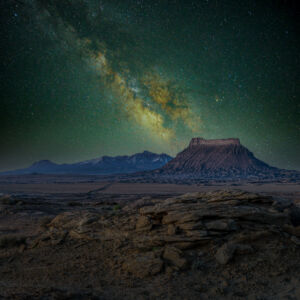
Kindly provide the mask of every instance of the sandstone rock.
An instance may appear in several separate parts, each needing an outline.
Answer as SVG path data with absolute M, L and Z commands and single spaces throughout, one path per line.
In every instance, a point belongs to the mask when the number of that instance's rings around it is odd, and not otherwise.
M 202 241 L 198 241 L 196 242 L 178 242 L 172 243 L 173 246 L 181 250 L 184 250 L 194 248 L 198 245 L 202 244 L 204 242 Z
M 178 232 L 178 227 L 173 224 L 169 224 L 168 227 L 167 231 L 168 235 L 176 235 Z
M 241 204 L 247 202 L 262 202 L 262 203 L 266 202 L 268 203 L 273 201 L 270 197 L 266 197 L 253 193 L 248 193 L 244 191 L 240 191 L 238 190 L 236 191 L 221 191 L 212 193 L 212 197 L 207 200 L 207 203 L 219 203 L 226 202 L 226 204 L 234 204 L 232 203 Z
M 236 243 L 251 242 L 252 242 L 269 237 L 273 234 L 271 231 L 265 230 L 261 230 L 263 231 L 251 232 L 245 232 L 237 234 L 234 239 Z
M 163 213 L 168 210 L 162 205 L 158 204 L 154 206 L 149 206 L 143 207 L 139 209 L 139 213 L 142 215 L 155 215 Z
M 168 246 L 167 248 L 166 246 L 163 256 L 164 260 L 165 259 L 180 269 L 183 269 L 187 267 L 187 262 L 185 258 L 183 258 L 183 253 L 180 249 L 173 247 Z
M 274 207 L 276 209 L 281 212 L 285 210 L 284 209 L 290 208 L 292 205 L 292 200 L 282 199 L 275 199 L 277 200 L 273 200 L 272 207 Z
M 149 252 L 130 259 L 124 262 L 122 266 L 122 269 L 140 278 L 144 278 L 148 276 L 156 275 L 157 273 L 161 272 L 163 265 L 163 261 L 159 258 L 155 257 L 153 253 Z
M 48 226 L 51 221 L 52 221 L 53 217 L 51 218 L 50 216 L 46 216 L 42 218 L 41 219 L 39 223 L 40 224 L 40 228 L 43 230 L 47 229 Z
M 139 231 L 147 231 L 151 230 L 152 226 L 152 224 L 151 219 L 147 216 L 140 216 L 136 224 L 136 230 Z
M 173 270 L 179 270 L 189 268 L 186 257 L 193 258 L 195 265 L 197 254 L 201 250 L 204 254 L 201 260 L 202 271 L 212 263 L 207 261 L 213 248 L 227 241 L 215 252 L 215 258 L 218 263 L 225 265 L 232 261 L 235 255 L 249 255 L 255 251 L 259 254 L 260 248 L 278 238 L 283 243 L 291 239 L 295 244 L 300 243 L 297 238 L 299 227 L 292 224 L 291 219 L 291 206 L 287 212 L 281 212 L 275 209 L 272 201 L 259 195 L 238 191 L 219 191 L 217 192 L 188 194 L 167 199 L 152 199 L 150 205 L 127 211 L 123 210 L 118 214 L 93 213 L 89 211 L 65 212 L 55 217 L 45 228 L 44 233 L 39 235 L 36 245 L 56 245 L 64 242 L 63 234 L 67 232 L 68 239 L 73 239 L 72 243 L 86 243 L 90 241 L 98 241 L 102 246 L 107 245 L 113 254 L 121 257 L 117 265 L 118 272 L 123 270 L 141 278 L 155 275 L 161 271 L 164 263 Z
M 221 231 L 230 231 L 237 230 L 237 225 L 235 221 L 231 219 L 227 220 L 217 220 L 205 223 L 205 225 L 208 230 Z
M 213 238 L 222 237 L 227 234 L 229 233 L 226 231 L 215 231 L 209 230 L 207 234 Z
M 196 201 L 200 199 L 206 194 L 204 194 L 200 192 L 195 192 L 197 193 L 187 193 L 181 196 L 177 199 L 176 198 L 176 202 L 185 203 L 193 203 L 198 202 Z
M 68 235 L 68 231 L 62 230 L 64 231 L 57 232 L 59 233 L 52 234 L 50 235 L 52 242 L 51 240 L 52 245 L 58 245 L 63 243 Z
M 250 254 L 254 252 L 254 250 L 250 245 L 242 244 L 236 244 L 235 247 L 235 253 L 241 255 Z
M 80 220 L 78 225 L 81 226 L 83 226 L 91 224 L 99 220 L 99 217 L 95 215 L 87 215 L 85 216 Z
M 71 230 L 69 233 L 69 236 L 74 239 L 78 239 L 93 240 L 93 237 L 85 233 L 82 233 L 75 230 Z
M 252 247 L 248 245 L 231 243 L 227 243 L 225 244 L 217 250 L 215 257 L 217 261 L 221 264 L 225 265 L 226 264 L 233 258 L 234 254 L 249 254 L 254 252 L 253 248 Z
M 137 249 L 138 251 L 142 250 L 143 251 L 153 249 L 153 247 L 160 247 L 165 245 L 165 242 L 161 239 L 156 237 L 146 236 L 137 236 L 139 237 L 135 237 L 132 242 L 133 242 L 133 247 Z
M 241 212 L 241 214 L 239 217 L 245 220 L 247 220 L 257 222 L 268 224 L 275 224 L 281 226 L 289 222 L 289 219 L 287 215 L 282 213 L 272 213 L 265 211 L 267 210 L 259 209 L 261 210 L 256 210 L 253 214 L 244 212 Z
M 181 212 L 175 211 L 177 212 L 172 212 L 163 217 L 162 222 L 162 224 L 166 224 L 175 223 L 180 224 L 188 222 L 198 221 L 201 217 L 201 215 L 196 212 Z
M 299 246 L 300 246 L 300 239 L 294 236 L 292 236 L 291 239 L 292 242 Z
M 300 226 L 295 226 L 295 227 L 291 225 L 290 225 L 287 224 L 283 226 L 284 230 L 290 234 L 296 236 L 296 237 L 300 237 Z
M 71 212 L 65 212 L 55 217 L 48 225 L 48 227 L 60 228 L 65 229 L 71 229 L 78 226 L 78 222 L 80 220 L 79 216 L 75 213 Z
M 178 227 L 183 230 L 190 230 L 205 229 L 205 228 L 202 221 L 197 221 L 199 222 L 189 222 L 181 224 L 178 224 Z
M 215 257 L 218 262 L 219 263 L 224 265 L 228 263 L 232 258 L 234 254 L 236 248 L 235 244 L 232 244 L 228 243 L 226 244 L 225 244 L 217 250 Z
M 26 245 L 25 244 L 21 244 L 18 250 L 19 253 L 23 253 L 25 251 L 26 247 Z
M 187 237 L 190 237 L 202 239 L 203 237 L 207 237 L 208 236 L 208 232 L 205 230 L 195 230 L 193 231 L 187 231 L 186 234 Z
M 155 241 L 160 241 L 164 244 L 171 243 L 194 242 L 201 242 L 199 241 L 206 242 L 212 239 L 208 236 L 207 235 L 206 233 L 198 233 L 200 234 L 194 233 L 196 234 L 191 234 L 190 236 L 180 235 L 171 236 L 167 235 L 162 235 L 164 234 L 154 236 L 152 240 Z
M 122 210 L 129 211 L 142 208 L 143 207 L 154 205 L 154 203 L 152 201 L 151 197 L 144 197 L 134 202 L 129 204 L 123 208 L 124 209 Z

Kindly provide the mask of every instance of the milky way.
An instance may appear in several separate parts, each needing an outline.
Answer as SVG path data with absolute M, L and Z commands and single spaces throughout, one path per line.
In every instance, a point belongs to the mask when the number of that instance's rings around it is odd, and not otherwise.
M 295 169 L 300 168 L 299 87 L 299 26 L 294 1 L 243 1 L 242 5 L 233 1 L 115 1 L 93 0 L 89 1 L 27 0 L 17 1 L 11 0 L 1 5 L 1 38 L 6 41 L 2 57 L 1 80 L 2 99 L 0 106 L 1 137 L 4 142 L 1 148 L 0 169 L 3 170 L 27 165 L 37 160 L 46 158 L 59 162 L 73 162 L 105 155 L 132 154 L 146 149 L 155 152 L 165 152 L 173 155 L 185 147 L 192 137 L 218 138 L 237 137 L 260 158 L 275 166 Z

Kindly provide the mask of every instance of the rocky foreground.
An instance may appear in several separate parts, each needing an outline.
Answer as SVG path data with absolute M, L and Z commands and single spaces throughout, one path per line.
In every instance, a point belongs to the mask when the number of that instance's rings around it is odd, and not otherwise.
M 120 205 L 115 205 L 112 209 L 99 205 L 94 209 L 71 209 L 51 218 L 45 217 L 40 220 L 38 230 L 31 236 L 20 238 L 5 236 L 0 237 L 0 299 L 173 299 L 300 299 L 300 208 L 289 201 L 274 199 L 272 197 L 238 191 L 219 191 L 215 192 L 187 194 L 166 199 L 146 197 Z M 10 205 L 8 200 L 2 206 L 2 211 L 9 210 Z

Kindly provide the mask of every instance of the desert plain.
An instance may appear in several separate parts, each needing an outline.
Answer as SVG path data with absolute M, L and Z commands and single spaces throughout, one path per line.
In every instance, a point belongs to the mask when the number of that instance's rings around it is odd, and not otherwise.
M 101 176 L 26 175 L 20 176 L 1 176 L 0 182 L 0 294 L 2 299 L 252 299 L 300 299 L 300 186 L 298 182 L 258 182 L 254 181 L 208 182 L 195 184 L 147 183 L 107 181 Z

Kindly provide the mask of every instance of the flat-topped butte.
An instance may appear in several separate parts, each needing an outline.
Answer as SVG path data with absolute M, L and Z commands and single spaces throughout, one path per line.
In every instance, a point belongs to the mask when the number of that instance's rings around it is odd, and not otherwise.
M 192 138 L 191 143 L 190 141 L 189 147 L 197 146 L 202 145 L 210 145 L 214 146 L 219 145 L 240 145 L 240 140 L 237 138 L 219 139 L 206 139 L 198 137 L 199 138 Z

